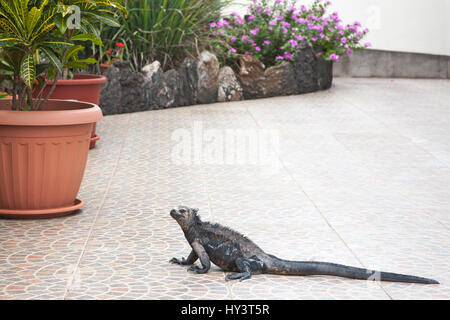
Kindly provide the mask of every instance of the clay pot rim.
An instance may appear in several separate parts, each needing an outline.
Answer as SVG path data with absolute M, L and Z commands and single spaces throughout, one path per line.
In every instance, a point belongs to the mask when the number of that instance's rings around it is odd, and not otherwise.
M 57 85 L 59 86 L 90 85 L 94 85 L 106 83 L 107 79 L 105 76 L 93 74 L 75 74 L 73 79 L 68 80 L 62 79 L 57 81 Z M 49 85 L 53 84 L 53 81 L 47 81 L 48 86 Z
M 52 99 L 48 100 L 47 105 L 58 106 L 70 109 L 68 110 L 29 111 L 1 110 L 2 107 L 11 106 L 11 100 L 0 100 L 0 124 L 0 125 L 21 126 L 51 126 L 72 125 L 93 123 L 100 121 L 103 117 L 101 109 L 96 105 L 92 103 L 84 102 L 73 100 L 60 100 Z
M 85 204 L 82 200 L 76 198 L 73 205 L 60 207 L 56 208 L 36 209 L 29 210 L 23 209 L 0 209 L 0 217 L 4 218 L 17 219 L 36 219 L 53 218 L 67 215 L 72 213 L 77 210 L 81 209 Z

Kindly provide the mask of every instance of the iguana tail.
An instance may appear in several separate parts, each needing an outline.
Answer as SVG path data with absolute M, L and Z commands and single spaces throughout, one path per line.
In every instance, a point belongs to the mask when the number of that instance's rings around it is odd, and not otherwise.
M 311 275 L 327 275 L 336 276 L 354 279 L 382 281 L 401 282 L 409 283 L 432 284 L 440 284 L 436 281 L 431 279 L 407 275 L 386 272 L 382 272 L 353 267 L 337 264 L 323 262 L 289 261 L 280 259 L 273 257 L 275 258 L 265 272 L 269 274 L 292 275 L 306 276 Z

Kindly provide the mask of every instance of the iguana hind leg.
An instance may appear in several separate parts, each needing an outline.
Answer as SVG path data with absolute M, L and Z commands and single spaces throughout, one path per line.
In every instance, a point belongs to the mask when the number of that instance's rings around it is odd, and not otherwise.
M 247 260 L 241 258 L 237 258 L 235 264 L 236 262 L 236 266 L 240 272 L 239 273 L 235 273 L 227 274 L 225 278 L 226 281 L 231 280 L 239 279 L 239 281 L 242 281 L 250 278 L 252 274 L 250 264 Z

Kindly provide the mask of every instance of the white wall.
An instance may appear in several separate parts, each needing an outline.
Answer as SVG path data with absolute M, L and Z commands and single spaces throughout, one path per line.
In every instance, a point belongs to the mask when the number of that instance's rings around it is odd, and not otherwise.
M 450 0 L 335 0 L 331 0 L 332 4 L 331 11 L 339 11 L 344 23 L 352 23 L 357 20 L 361 22 L 364 27 L 368 27 L 371 31 L 364 40 L 371 41 L 373 49 L 445 55 L 450 55 Z M 227 11 L 237 11 L 241 13 L 246 12 L 246 7 L 252 2 L 249 0 L 235 0 L 234 4 Z M 306 4 L 312 2 L 311 0 L 298 0 L 298 4 Z

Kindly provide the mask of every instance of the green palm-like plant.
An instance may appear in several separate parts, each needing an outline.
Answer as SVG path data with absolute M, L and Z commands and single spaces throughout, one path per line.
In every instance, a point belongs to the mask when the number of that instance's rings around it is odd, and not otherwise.
M 113 28 L 120 27 L 117 17 L 118 12 L 126 14 L 126 10 L 124 6 L 124 0 L 103 0 L 99 1 L 85 0 L 52 0 L 53 4 L 56 8 L 58 12 L 55 21 L 58 32 L 68 41 L 72 42 L 75 45 L 64 55 L 60 49 L 59 54 L 64 56 L 62 78 L 66 79 L 72 77 L 69 72 L 69 68 L 76 69 L 83 69 L 87 70 L 89 64 L 97 63 L 94 58 L 80 59 L 78 55 L 85 50 L 84 43 L 91 43 L 98 46 L 102 46 L 100 27 L 101 23 Z M 78 25 L 71 28 L 71 22 L 73 26 L 73 15 L 79 15 Z
M 89 41 L 95 44 L 101 44 L 98 27 L 100 21 L 111 26 L 119 26 L 118 22 L 114 20 L 114 15 L 117 10 L 124 11 L 123 0 L 100 0 L 96 1 L 82 0 L 0 0 L 0 69 L 2 73 L 2 80 L 9 80 L 12 84 L 12 110 L 39 110 L 45 103 L 48 98 L 42 100 L 42 95 L 46 86 L 46 80 L 54 80 L 47 97 L 51 96 L 60 75 L 67 76 L 69 68 L 85 68 L 90 63 L 95 63 L 95 59 L 79 59 L 78 55 L 84 48 L 79 42 Z M 33 101 L 33 85 L 37 82 L 41 89 L 36 99 Z M 75 14 L 75 26 L 70 19 L 74 19 Z
M 65 47 L 71 45 L 62 41 L 57 41 L 52 37 L 52 33 L 55 27 L 54 18 L 57 13 L 55 9 L 50 7 L 48 1 L 36 1 L 24 0 L 10 1 L 0 0 L 0 34 L 1 62 L 0 67 L 4 73 L 3 78 L 12 81 L 13 85 L 12 91 L 13 105 L 13 110 L 24 109 L 33 109 L 32 92 L 32 87 L 38 75 L 46 69 L 52 67 L 61 70 L 62 66 L 60 59 L 54 55 L 50 48 L 57 46 Z M 38 63 L 40 52 L 49 58 L 49 63 L 43 64 Z

